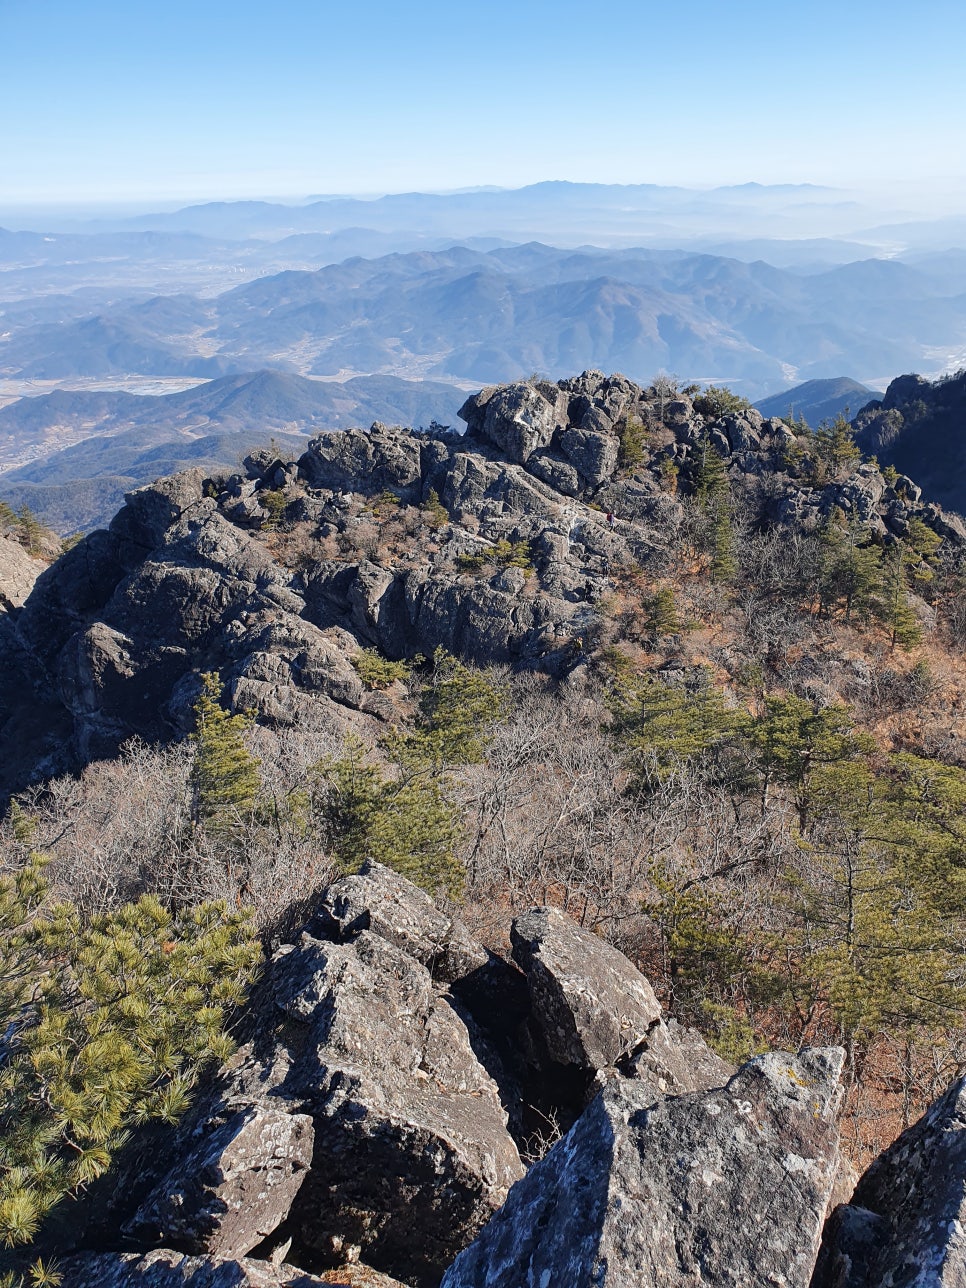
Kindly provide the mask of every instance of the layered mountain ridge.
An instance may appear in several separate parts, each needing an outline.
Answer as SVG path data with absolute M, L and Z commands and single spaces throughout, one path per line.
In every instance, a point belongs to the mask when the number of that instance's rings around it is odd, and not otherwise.
M 86 317 L 18 322 L 15 313 L 0 344 L 0 371 L 22 379 L 60 379 L 144 374 L 204 378 L 266 366 L 309 375 L 381 374 L 485 382 L 519 378 L 535 371 L 558 376 L 587 363 L 640 378 L 662 368 L 691 379 L 724 381 L 758 397 L 788 380 L 824 377 L 830 367 L 855 371 L 863 379 L 879 379 L 900 369 L 943 367 L 962 346 L 964 314 L 962 271 L 935 274 L 895 260 L 868 259 L 809 274 L 687 251 L 561 249 L 536 242 L 484 251 L 463 246 L 345 261 L 312 271 L 287 271 L 246 283 L 209 300 L 182 295 L 119 303 Z

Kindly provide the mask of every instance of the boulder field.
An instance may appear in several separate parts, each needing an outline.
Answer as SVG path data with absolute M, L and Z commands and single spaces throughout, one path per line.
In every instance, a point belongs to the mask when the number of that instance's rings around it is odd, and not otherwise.
M 325 889 L 299 939 L 277 950 L 248 1006 L 242 1043 L 178 1127 L 135 1140 L 110 1174 L 81 1198 L 59 1243 L 64 1288 L 306 1288 L 321 1283 L 367 1288 L 664 1288 L 704 1285 L 863 1288 L 966 1283 L 966 1245 L 961 1234 L 966 1191 L 966 1083 L 960 1081 L 876 1161 L 858 1183 L 840 1152 L 837 1122 L 843 1054 L 836 1048 L 766 1053 L 735 1069 L 710 1051 L 699 1035 L 665 1018 L 649 984 L 625 957 L 554 908 L 536 908 L 513 921 L 508 961 L 484 949 L 454 916 L 388 868 L 373 863 Z

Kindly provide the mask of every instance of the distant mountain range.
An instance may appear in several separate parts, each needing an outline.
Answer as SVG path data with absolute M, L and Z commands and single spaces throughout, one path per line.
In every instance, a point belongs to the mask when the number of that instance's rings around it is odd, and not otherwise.
M 405 228 L 452 236 L 487 235 L 530 237 L 564 232 L 573 237 L 590 229 L 599 235 L 667 231 L 669 220 L 678 229 L 756 233 L 783 228 L 788 236 L 841 234 L 843 222 L 849 222 L 849 196 L 837 190 L 809 185 L 764 185 L 753 183 L 707 190 L 650 184 L 609 184 L 545 181 L 514 189 L 487 188 L 455 193 L 400 192 L 372 199 L 334 196 L 295 205 L 263 201 L 218 201 L 86 226 L 88 231 L 101 229 L 191 232 L 214 237 L 281 237 L 301 232 L 323 232 L 354 227 L 394 232 Z M 853 201 L 852 223 L 868 222 L 870 210 Z
M 881 396 L 881 392 L 871 389 L 848 377 L 840 377 L 810 381 L 759 401 L 753 405 L 767 417 L 789 417 L 804 421 L 813 428 L 841 414 L 850 420 L 869 402 Z
M 571 251 L 534 243 L 482 252 L 465 247 L 346 261 L 311 272 L 290 271 L 268 276 L 208 300 L 184 294 L 157 297 L 62 322 L 11 320 L 0 344 L 0 374 L 40 380 L 119 375 L 212 376 L 269 367 L 299 374 L 344 377 L 364 373 L 482 383 L 596 367 L 646 381 L 662 368 L 687 379 L 719 380 L 755 398 L 797 379 L 822 378 L 837 367 L 874 381 L 904 369 L 935 370 L 939 354 L 954 355 L 966 347 L 966 264 L 942 277 L 933 261 L 924 268 L 876 258 L 809 274 L 715 256 L 666 251 L 586 249 Z
M 104 525 L 121 504 L 125 490 L 195 464 L 210 470 L 236 469 L 244 453 L 273 439 L 290 452 L 299 452 L 308 434 L 321 429 L 384 422 L 426 427 L 434 420 L 451 425 L 466 394 L 452 385 L 379 377 L 357 378 L 344 383 L 315 381 L 279 372 L 263 371 L 222 378 L 170 396 L 144 396 L 121 392 L 55 391 L 47 395 L 23 398 L 0 409 L 0 452 L 9 453 L 33 444 L 55 445 L 59 438 L 84 438 L 0 476 L 0 498 L 16 508 L 26 503 L 47 525 L 62 533 Z

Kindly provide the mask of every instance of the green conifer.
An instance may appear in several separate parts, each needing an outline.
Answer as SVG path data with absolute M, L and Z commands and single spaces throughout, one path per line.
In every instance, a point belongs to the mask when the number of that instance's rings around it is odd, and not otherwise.
M 854 432 L 850 424 L 843 415 L 839 414 L 831 421 L 822 422 L 814 436 L 814 447 L 819 461 L 824 468 L 824 476 L 836 478 L 861 459 L 861 453 L 854 441 Z
M 689 688 L 669 684 L 652 674 L 642 676 L 626 676 L 617 683 L 610 705 L 615 718 L 614 731 L 621 745 L 630 752 L 630 760 L 640 785 L 646 788 L 663 780 L 686 762 L 702 756 L 717 747 L 740 726 L 740 716 L 725 706 L 721 692 L 710 682 Z
M 880 548 L 873 544 L 869 529 L 860 523 L 847 521 L 841 510 L 835 510 L 820 534 L 822 551 L 819 578 L 819 592 L 822 611 L 827 614 L 839 607 L 843 608 L 846 622 L 856 616 L 866 620 L 876 609 L 883 587 L 882 553 Z
M 207 828 L 224 831 L 247 821 L 253 812 L 261 785 L 257 759 L 247 750 L 244 735 L 251 725 L 250 717 L 240 714 L 231 715 L 219 703 L 221 684 L 216 672 L 202 674 L 202 690 L 194 706 L 196 729 L 193 735 L 196 751 L 192 774 L 195 818 Z
M 43 855 L 32 854 L 27 862 L 0 877 L 0 1028 L 3 1032 L 0 1074 L 0 1239 L 9 1249 L 31 1242 L 52 1207 L 102 1174 L 134 1125 L 153 1119 L 175 1120 L 187 1106 L 192 1087 L 207 1065 L 225 1060 L 232 1048 L 225 1028 L 230 1009 L 242 1000 L 260 961 L 260 948 L 248 915 L 212 902 L 174 914 L 150 895 L 85 924 L 73 904 L 50 900 Z
M 705 437 L 699 446 L 693 478 L 695 498 L 708 520 L 707 548 L 710 554 L 710 571 L 712 579 L 717 582 L 729 582 L 736 572 L 729 477 L 724 460 Z

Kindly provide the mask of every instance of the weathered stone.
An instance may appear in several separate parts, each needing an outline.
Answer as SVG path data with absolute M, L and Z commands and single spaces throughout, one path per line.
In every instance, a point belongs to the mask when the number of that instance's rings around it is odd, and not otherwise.
M 323 892 L 316 910 L 317 924 L 326 935 L 348 941 L 363 931 L 372 931 L 425 966 L 436 984 L 447 985 L 471 975 L 487 965 L 489 956 L 458 919 L 440 912 L 426 893 L 388 868 L 374 861 L 368 861 L 359 874 L 338 880 Z
M 421 493 L 421 456 L 419 440 L 407 431 L 374 424 L 369 431 L 354 430 L 326 432 L 313 438 L 299 462 L 299 474 L 313 487 L 364 492 L 371 495 L 388 489 L 406 500 L 419 500 Z
M 673 1288 L 706 1285 L 716 1288 L 808 1288 L 838 1158 L 836 1114 L 842 1052 L 815 1050 L 796 1055 L 771 1054 L 748 1063 L 721 1089 L 653 1099 L 649 1088 L 628 1080 L 610 1081 L 563 1140 L 514 1187 L 503 1209 L 445 1274 L 441 1288 L 530 1288 L 560 1284 L 572 1288 Z
M 574 466 L 551 451 L 538 451 L 531 454 L 526 462 L 527 471 L 565 496 L 576 496 L 580 489 L 580 479 Z
M 28 650 L 46 667 L 52 667 L 60 650 L 77 631 L 84 629 L 110 598 L 126 571 L 125 552 L 120 541 L 107 532 L 96 531 L 76 545 L 39 577 L 30 596 L 17 617 L 16 627 L 18 636 Z
M 559 446 L 588 486 L 595 488 L 611 477 L 616 470 L 620 443 L 616 435 L 611 432 L 599 431 L 595 432 L 582 427 L 578 429 L 570 429 L 559 435 Z M 588 417 L 583 418 L 585 425 Z
M 37 579 L 47 566 L 44 561 L 31 557 L 18 542 L 0 536 L 0 611 L 8 611 L 21 606 L 27 599 Z
M 966 1091 L 966 1079 L 959 1079 L 930 1109 L 871 1165 L 859 1182 L 848 1206 L 838 1208 L 827 1227 L 813 1288 L 926 1288 L 960 1288 L 966 1281 Z
M 272 1003 L 262 1026 L 279 1037 L 241 1050 L 218 1095 L 232 1106 L 265 1105 L 312 1116 L 316 1157 L 278 1236 L 294 1238 L 292 1258 L 317 1270 L 340 1262 L 345 1246 L 361 1247 L 363 1260 L 420 1284 L 431 1284 L 506 1197 L 509 1187 L 523 1172 L 496 1085 L 475 1056 L 465 1022 L 434 986 L 430 972 L 379 934 L 363 929 L 347 944 L 326 943 L 305 935 L 298 946 L 278 953 L 266 985 Z
M 720 423 L 733 452 L 754 451 L 760 448 L 763 419 L 762 414 L 753 408 L 749 411 L 725 417 Z
M 736 1073 L 735 1067 L 712 1052 L 697 1031 L 683 1026 L 676 1021 L 661 1019 L 653 1022 L 646 1034 L 634 1049 L 618 1062 L 620 1074 L 648 1085 L 654 1097 L 709 1089 L 722 1086 Z
M 553 1062 L 571 1067 L 591 1077 L 600 1070 L 611 1066 L 638 1046 L 662 1012 L 650 984 L 622 954 L 591 933 L 580 928 L 556 908 L 540 908 L 514 920 L 511 932 L 514 959 L 526 975 L 532 1005 L 531 1032 L 544 1044 Z
M 189 1252 L 204 1252 L 226 1258 L 246 1255 L 278 1227 L 286 1217 L 312 1160 L 313 1131 L 310 1117 L 261 1106 L 237 1111 L 210 1129 L 186 1152 L 126 1225 L 125 1233 L 142 1243 L 163 1245 Z
M 201 468 L 195 467 L 126 494 L 125 505 L 115 517 L 110 526 L 110 531 L 121 540 L 149 550 L 160 543 L 169 528 L 187 513 L 199 507 L 208 512 L 214 510 L 214 501 L 204 502 L 205 473 Z
M 86 1253 L 72 1257 L 60 1265 L 62 1288 L 316 1288 L 406 1288 L 397 1281 L 368 1270 L 365 1275 L 353 1273 L 336 1277 L 311 1275 L 293 1266 L 249 1258 L 225 1259 L 202 1256 L 188 1256 L 164 1248 L 140 1255 L 135 1253 Z
M 476 415 L 476 409 L 465 405 L 460 414 L 473 428 L 473 432 L 500 448 L 511 461 L 523 463 L 537 450 L 548 446 L 561 421 L 556 401 L 550 402 L 541 391 L 526 382 L 503 387 L 491 393 L 486 399 L 482 419 Z

